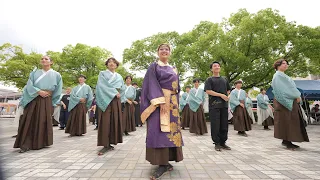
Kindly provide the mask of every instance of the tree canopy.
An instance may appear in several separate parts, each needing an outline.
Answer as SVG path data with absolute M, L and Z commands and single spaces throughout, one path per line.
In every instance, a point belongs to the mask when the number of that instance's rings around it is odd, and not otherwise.
M 221 75 L 225 76 L 232 83 L 240 78 L 244 83 L 242 88 L 247 89 L 254 87 L 265 87 L 269 85 L 275 71 L 272 66 L 277 59 L 284 58 L 289 61 L 290 67 L 286 73 L 290 76 L 297 77 L 304 77 L 310 74 L 320 75 L 320 27 L 310 27 L 290 22 L 276 10 L 270 9 L 264 9 L 254 13 L 250 13 L 245 9 L 240 9 L 238 12 L 231 14 L 229 18 L 225 18 L 220 24 L 208 21 L 202 21 L 189 31 L 182 34 L 174 31 L 170 32 L 162 32 L 133 42 L 131 46 L 123 51 L 123 63 L 129 64 L 132 71 L 145 71 L 151 63 L 157 60 L 157 47 L 162 43 L 170 43 L 171 50 L 170 64 L 177 67 L 181 81 L 184 81 L 184 85 L 191 85 L 194 78 L 199 78 L 204 82 L 211 74 L 209 66 L 213 61 L 219 61 L 221 65 Z M 99 47 L 93 47 L 79 43 L 74 46 L 70 45 L 65 46 L 61 52 L 48 51 L 47 53 L 54 61 L 53 69 L 61 73 L 65 87 L 77 85 L 77 76 L 83 74 L 87 76 L 87 82 L 91 87 L 95 87 L 99 72 L 105 69 L 105 60 L 112 55 L 110 51 Z M 0 46 L 0 80 L 15 85 L 20 89 L 26 84 L 29 74 L 34 68 L 40 68 L 39 60 L 43 54 L 34 52 L 24 53 L 21 47 L 7 43 Z M 144 78 L 137 78 L 133 73 L 129 73 L 121 64 L 116 71 L 124 77 L 129 74 L 133 75 L 133 82 L 137 82 L 140 87 Z
M 303 77 L 308 75 L 308 73 L 319 73 L 319 66 L 316 67 L 312 64 L 319 64 L 319 39 L 320 27 L 314 28 L 296 25 L 295 22 L 289 22 L 275 10 L 269 9 L 265 9 L 255 13 L 249 13 L 246 9 L 241 9 L 236 13 L 232 14 L 228 19 L 224 19 L 221 23 L 215 23 L 207 21 L 202 21 L 190 31 L 180 35 L 175 32 L 161 33 L 133 42 L 132 46 L 124 51 L 123 57 L 124 61 L 132 64 L 131 70 L 146 69 L 149 63 L 156 59 L 156 48 L 160 43 L 169 42 L 172 46 L 172 55 L 170 61 L 180 70 L 181 76 L 188 75 L 187 78 L 199 78 L 204 80 L 211 75 L 209 67 L 210 63 L 218 60 L 221 64 L 221 74 L 225 76 L 231 82 L 241 79 L 244 83 L 244 89 L 255 87 L 262 87 L 268 85 L 271 81 L 274 70 L 272 66 L 275 60 L 282 58 L 289 60 L 291 66 L 288 71 L 288 75 L 298 77 Z
M 85 75 L 87 79 L 86 83 L 94 88 L 96 85 L 99 72 L 106 69 L 105 60 L 112 55 L 108 50 L 97 47 L 93 47 L 83 44 L 76 44 L 75 46 L 69 45 L 63 48 L 62 52 L 49 51 L 46 53 L 53 61 L 53 69 L 57 71 L 62 75 L 64 87 L 70 87 L 75 86 L 78 82 L 78 76 L 81 74 Z M 25 86 L 31 71 L 36 68 L 40 68 L 40 60 L 43 54 L 32 52 L 28 54 L 23 52 L 22 48 L 18 46 L 14 46 L 8 43 L 6 43 L 0 47 L 0 60 L 1 64 L 0 71 L 0 79 L 6 83 L 10 83 L 21 89 Z M 124 77 L 129 74 L 129 73 L 121 64 L 116 71 Z

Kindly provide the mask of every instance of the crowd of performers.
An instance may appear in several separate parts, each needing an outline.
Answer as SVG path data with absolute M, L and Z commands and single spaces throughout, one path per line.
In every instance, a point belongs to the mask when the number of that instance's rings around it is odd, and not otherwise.
M 19 126 L 14 148 L 20 148 L 21 153 L 31 150 L 37 150 L 53 144 L 53 123 L 52 118 L 60 122 L 60 128 L 71 136 L 81 136 L 87 132 L 86 117 L 89 109 L 90 122 L 96 125 L 98 136 L 96 145 L 104 147 L 98 152 L 98 156 L 114 149 L 113 145 L 123 142 L 123 136 L 135 131 L 137 126 L 147 125 L 146 142 L 146 160 L 152 164 L 160 167 L 151 175 L 150 179 L 158 179 L 167 172 L 173 170 L 173 166 L 168 161 L 178 162 L 183 160 L 182 146 L 184 146 L 181 130 L 189 128 L 190 133 L 201 135 L 208 133 L 204 109 L 205 96 L 208 95 L 209 118 L 211 125 L 211 137 L 216 151 L 232 149 L 227 145 L 228 133 L 228 120 L 232 119 L 235 131 L 242 136 L 248 136 L 246 132 L 252 130 L 252 124 L 256 121 L 252 109 L 252 101 L 242 87 L 243 81 L 235 81 L 233 91 L 227 79 L 219 74 L 221 66 L 219 62 L 210 63 L 210 70 L 213 74 L 205 82 L 204 89 L 199 87 L 200 79 L 193 79 L 194 87 L 187 86 L 184 93 L 180 96 L 179 74 L 176 67 L 169 65 L 171 50 L 169 44 L 162 44 L 157 49 L 158 59 L 149 66 L 143 81 L 142 90 L 138 88 L 136 83 L 132 83 L 132 77 L 128 76 L 123 79 L 116 71 L 120 63 L 114 58 L 110 58 L 105 61 L 106 70 L 100 72 L 94 95 L 90 86 L 86 84 L 86 78 L 83 74 L 78 77 L 79 84 L 75 87 L 66 89 L 66 94 L 61 97 L 63 83 L 61 75 L 50 67 L 54 61 L 48 56 L 43 56 L 40 62 L 43 69 L 31 71 L 27 84 L 23 90 L 23 95 L 20 103 Z M 257 110 L 258 118 L 257 122 L 266 130 L 270 130 L 269 126 L 274 125 L 274 137 L 282 140 L 282 145 L 292 150 L 300 147 L 291 142 L 309 142 L 299 102 L 301 102 L 300 93 L 291 78 L 284 73 L 288 67 L 288 60 L 280 59 L 274 63 L 275 73 L 272 80 L 273 93 L 275 97 L 273 107 L 269 104 L 269 100 L 265 90 L 261 88 L 261 92 L 257 98 L 258 106 Z M 60 113 L 56 112 L 56 106 L 60 106 Z M 182 112 L 180 121 L 179 108 Z

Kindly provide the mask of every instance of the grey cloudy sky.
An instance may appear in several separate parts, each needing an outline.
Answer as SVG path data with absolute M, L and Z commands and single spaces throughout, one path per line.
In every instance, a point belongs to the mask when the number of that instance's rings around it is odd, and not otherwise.
M 254 13 L 261 9 L 270 8 L 276 9 L 290 21 L 296 21 L 297 23 L 314 27 L 320 25 L 319 21 L 320 17 L 319 8 L 320 1 L 316 0 L 293 0 L 289 1 L 285 0 L 226 0 L 222 1 L 206 0 L 140 0 L 118 0 L 114 1 L 106 0 L 10 0 L 0 0 L 0 44 L 7 42 L 14 44 L 22 45 L 26 51 L 34 50 L 43 53 L 49 50 L 59 51 L 68 44 L 83 43 L 92 46 L 99 46 L 110 50 L 117 59 L 121 60 L 123 50 L 130 47 L 131 43 L 136 40 L 141 39 L 160 32 L 176 31 L 182 33 L 189 31 L 197 24 L 203 20 L 215 22 L 221 22 L 222 18 L 236 12 L 241 8 L 245 8 L 249 11 Z

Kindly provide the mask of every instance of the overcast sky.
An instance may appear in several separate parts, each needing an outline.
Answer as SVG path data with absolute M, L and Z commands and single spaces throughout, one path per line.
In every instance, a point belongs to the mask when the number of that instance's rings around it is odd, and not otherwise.
M 110 50 L 117 59 L 121 60 L 123 50 L 130 47 L 132 42 L 160 32 L 176 31 L 182 33 L 189 31 L 197 24 L 201 21 L 205 20 L 215 22 L 221 22 L 222 18 L 236 12 L 241 8 L 245 8 L 250 12 L 254 13 L 261 9 L 270 8 L 276 9 L 290 21 L 296 21 L 297 23 L 314 27 L 320 25 L 320 14 L 319 7 L 320 1 L 316 0 L 293 0 L 289 1 L 285 0 L 195 0 L 157 0 L 65 0 L 0 0 L 0 44 L 7 42 L 17 45 L 22 45 L 26 51 L 34 50 L 38 52 L 44 53 L 48 50 L 61 51 L 62 48 L 68 44 L 83 43 L 92 46 L 99 46 Z

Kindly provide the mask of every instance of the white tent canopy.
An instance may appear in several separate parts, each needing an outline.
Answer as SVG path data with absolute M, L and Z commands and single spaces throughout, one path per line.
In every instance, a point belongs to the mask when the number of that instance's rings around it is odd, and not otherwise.
M 23 93 L 19 92 L 19 89 L 11 86 L 10 88 L 10 86 L 6 86 L 1 83 L 0 84 L 0 98 L 5 98 L 5 99 L 9 97 L 17 97 L 22 96 L 20 95 Z

